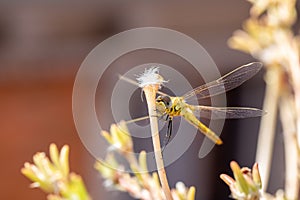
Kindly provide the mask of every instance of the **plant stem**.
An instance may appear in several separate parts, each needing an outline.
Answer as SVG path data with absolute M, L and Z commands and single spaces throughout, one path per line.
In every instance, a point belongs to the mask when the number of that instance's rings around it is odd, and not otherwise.
M 289 65 L 289 69 L 292 83 L 294 94 L 294 98 L 296 114 L 296 122 L 297 142 L 299 148 L 300 146 L 300 64 L 299 57 L 300 53 L 298 47 L 298 42 L 295 40 L 297 39 L 291 39 L 288 44 L 290 44 L 288 49 L 289 51 L 289 61 L 288 59 Z
M 299 177 L 296 175 L 299 174 L 298 162 L 299 158 L 298 153 L 298 148 L 296 130 L 296 122 L 295 118 L 296 116 L 294 112 L 292 112 L 295 108 L 295 103 L 294 105 L 293 97 L 287 94 L 281 97 L 279 109 L 280 107 L 280 113 L 281 121 L 283 129 L 284 140 L 285 156 L 285 194 L 288 199 L 298 199 L 299 181 Z
M 277 117 L 277 108 L 279 96 L 280 74 L 280 70 L 278 66 L 273 66 L 268 68 L 265 79 L 266 83 L 266 89 L 264 101 L 263 110 L 267 111 L 266 115 L 262 116 L 260 128 L 259 132 L 257 148 L 256 155 L 256 161 L 261 167 L 262 190 L 266 191 L 268 184 L 270 174 L 272 158 L 274 141 L 276 125 Z
M 148 111 L 150 119 L 151 130 L 153 145 L 156 163 L 159 177 L 165 196 L 167 200 L 173 200 L 169 186 L 166 174 L 164 167 L 163 157 L 162 157 L 160 141 L 158 127 L 155 97 L 156 97 L 156 93 L 158 90 L 158 85 L 146 85 L 143 89 L 145 94 L 148 107 Z

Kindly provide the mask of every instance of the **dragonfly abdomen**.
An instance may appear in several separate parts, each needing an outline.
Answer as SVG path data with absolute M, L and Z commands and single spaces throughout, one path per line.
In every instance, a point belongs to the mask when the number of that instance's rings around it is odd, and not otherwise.
M 215 143 L 219 145 L 221 145 L 223 143 L 221 139 L 211 130 L 205 125 L 196 118 L 191 111 L 187 111 L 183 113 L 183 117 L 191 124 L 197 128 L 210 139 Z

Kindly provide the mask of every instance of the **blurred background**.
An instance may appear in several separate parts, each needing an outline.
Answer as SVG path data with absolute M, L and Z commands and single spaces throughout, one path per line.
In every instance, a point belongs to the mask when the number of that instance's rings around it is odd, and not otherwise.
M 227 40 L 234 30 L 241 28 L 243 20 L 247 18 L 250 6 L 245 0 L 232 0 L 222 1 L 212 0 L 210 1 L 194 1 L 187 3 L 181 1 L 157 3 L 147 2 L 119 1 L 84 2 L 74 1 L 42 1 L 13 2 L 6 1 L 0 2 L 0 90 L 1 172 L 1 199 L 46 199 L 45 194 L 38 189 L 34 191 L 29 189 L 30 182 L 19 172 L 26 160 L 32 162 L 32 155 L 38 151 L 48 151 L 49 144 L 53 142 L 60 147 L 64 144 L 69 144 L 71 148 L 70 164 L 71 170 L 82 175 L 84 180 L 93 199 L 133 199 L 126 194 L 115 192 L 107 192 L 102 185 L 102 180 L 93 167 L 94 159 L 88 152 L 80 141 L 75 128 L 72 116 L 72 89 L 76 74 L 83 60 L 94 47 L 107 38 L 120 32 L 136 27 L 153 26 L 169 28 L 183 33 L 198 41 L 207 51 L 214 60 L 222 75 L 243 64 L 254 61 L 252 57 L 230 49 L 227 45 Z M 195 185 L 197 189 L 197 199 L 229 199 L 230 190 L 219 178 L 220 173 L 231 173 L 229 166 L 230 160 L 237 160 L 240 165 L 251 167 L 255 159 L 256 144 L 260 118 L 252 118 L 240 120 L 227 120 L 221 136 L 224 142 L 222 146 L 215 147 L 209 155 L 200 160 L 197 155 L 204 136 L 199 136 L 188 150 L 182 157 L 166 168 L 171 188 L 178 181 L 183 181 L 187 186 Z M 264 93 L 263 70 L 258 75 L 238 88 L 227 94 L 228 106 L 245 106 L 261 108 Z M 184 62 L 173 56 L 160 52 L 140 51 L 126 56 L 113 65 L 120 66 L 123 73 L 134 65 L 150 62 L 156 62 L 184 67 Z M 283 173 L 282 138 L 279 131 L 276 138 L 272 174 L 268 191 L 272 193 L 283 186 Z M 118 67 L 113 67 L 106 72 L 106 81 L 102 80 L 98 85 L 104 92 L 98 95 L 109 98 L 109 85 L 113 85 L 117 78 L 115 74 L 120 73 Z M 101 121 L 106 129 L 113 122 L 109 115 Z M 190 83 L 194 86 L 202 84 L 202 80 L 192 79 Z M 109 113 L 109 109 L 98 112 Z M 156 60 L 152 61 L 154 54 Z

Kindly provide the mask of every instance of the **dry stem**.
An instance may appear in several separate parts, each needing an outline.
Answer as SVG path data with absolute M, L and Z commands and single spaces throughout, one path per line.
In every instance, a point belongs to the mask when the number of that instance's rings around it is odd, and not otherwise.
M 285 173 L 285 192 L 287 199 L 297 199 L 299 190 L 299 179 L 297 174 L 299 174 L 298 161 L 299 157 L 298 155 L 297 140 L 296 131 L 295 116 L 293 112 L 295 106 L 294 104 L 293 97 L 287 94 L 282 97 L 280 103 L 280 114 L 284 137 L 285 157 L 285 168 L 286 166 Z
M 173 200 L 169 186 L 166 174 L 164 167 L 164 164 L 161 151 L 161 148 L 159 135 L 157 118 L 156 107 L 155 96 L 156 98 L 156 93 L 158 90 L 158 85 L 148 85 L 143 88 L 145 94 L 148 107 L 148 111 L 150 119 L 151 130 L 152 136 L 153 145 L 158 173 L 162 187 L 163 190 L 167 200 Z
M 262 186 L 263 191 L 266 191 L 268 184 L 271 168 L 274 141 L 277 115 L 277 108 L 279 96 L 279 81 L 280 73 L 279 68 L 271 68 L 267 70 L 266 79 L 266 89 L 264 101 L 263 110 L 267 111 L 267 114 L 262 117 L 260 127 L 257 147 L 256 156 L 256 162 L 260 164 L 261 168 L 261 172 Z

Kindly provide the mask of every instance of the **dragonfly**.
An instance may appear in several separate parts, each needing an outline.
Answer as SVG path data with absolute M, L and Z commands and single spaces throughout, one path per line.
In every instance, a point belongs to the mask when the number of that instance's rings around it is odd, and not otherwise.
M 218 79 L 195 88 L 182 96 L 171 96 L 160 92 L 160 95 L 156 99 L 156 108 L 159 117 L 167 117 L 164 119 L 168 122 L 167 129 L 165 146 L 168 144 L 171 137 L 174 117 L 182 117 L 217 145 L 221 145 L 223 143 L 218 135 L 199 120 L 196 116 L 211 119 L 223 119 L 221 118 L 231 119 L 257 117 L 261 116 L 266 113 L 262 110 L 256 108 L 246 107 L 216 107 L 200 105 L 192 105 L 187 103 L 187 101 L 196 96 L 198 100 L 199 100 L 215 96 L 231 90 L 239 86 L 251 78 L 260 71 L 262 67 L 262 63 L 258 62 L 253 62 L 241 66 L 226 74 Z M 142 117 L 135 120 L 131 120 L 131 122 L 148 118 L 146 117 Z

